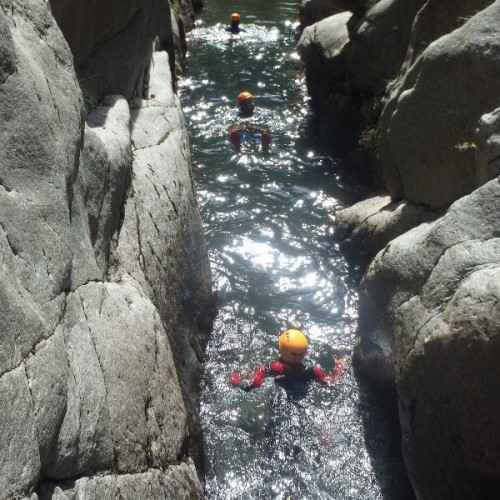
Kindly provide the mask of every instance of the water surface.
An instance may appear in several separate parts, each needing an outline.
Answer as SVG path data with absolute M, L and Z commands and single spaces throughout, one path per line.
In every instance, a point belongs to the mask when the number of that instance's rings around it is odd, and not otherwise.
M 346 183 L 341 164 L 315 144 L 302 67 L 295 50 L 298 34 L 298 2 L 257 0 L 251 2 L 208 0 L 193 32 L 189 36 L 189 69 L 179 87 L 191 140 L 195 178 L 218 298 L 219 313 L 207 347 L 201 411 L 206 459 L 206 497 L 210 499 L 388 499 L 384 474 L 393 454 L 395 444 L 388 441 L 390 423 L 371 395 L 359 387 L 348 362 L 356 341 L 357 289 L 344 260 L 332 238 L 335 212 L 356 198 L 356 191 Z M 249 374 L 262 362 L 267 363 L 276 359 L 278 335 L 287 328 L 299 328 L 310 338 L 309 360 L 327 370 L 333 370 L 335 356 L 344 356 L 348 363 L 346 375 L 332 387 L 312 383 L 305 394 L 288 394 L 270 379 L 259 389 L 248 393 L 230 387 L 229 376 L 234 369 Z M 255 143 L 241 153 L 234 150 L 229 140 L 229 127 L 238 122 L 236 95 L 243 90 L 252 91 L 258 112 L 254 120 L 271 131 L 272 151 L 263 153 Z M 232 11 L 240 12 L 246 32 L 233 36 L 223 30 Z

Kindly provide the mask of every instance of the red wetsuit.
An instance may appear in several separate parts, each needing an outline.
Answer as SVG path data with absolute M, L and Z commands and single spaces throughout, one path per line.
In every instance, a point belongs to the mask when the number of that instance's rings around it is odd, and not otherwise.
M 318 367 L 314 366 L 306 366 L 302 363 L 298 364 L 289 363 L 280 358 L 279 360 L 272 363 L 267 367 L 261 365 L 250 383 L 243 383 L 240 373 L 234 372 L 231 377 L 231 384 L 239 387 L 247 391 L 260 387 L 266 376 L 272 376 L 279 380 L 286 382 L 298 381 L 307 382 L 313 380 L 324 383 L 328 382 L 332 383 L 339 379 L 343 374 L 344 368 L 341 363 L 336 363 L 335 368 L 333 373 L 326 373 Z
M 237 150 L 241 150 L 242 144 L 247 138 L 260 139 L 261 145 L 263 150 L 268 150 L 271 142 L 269 132 L 265 129 L 249 122 L 245 122 L 235 126 L 230 129 L 230 135 L 231 141 Z

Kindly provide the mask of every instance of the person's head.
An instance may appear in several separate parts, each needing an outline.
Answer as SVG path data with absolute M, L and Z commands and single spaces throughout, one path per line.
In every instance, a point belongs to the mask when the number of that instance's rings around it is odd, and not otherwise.
M 240 23 L 241 19 L 240 14 L 235 12 L 231 14 L 230 18 L 231 22 L 233 25 L 237 25 Z
M 308 349 L 308 342 L 306 337 L 300 330 L 290 329 L 280 335 L 279 340 L 278 347 L 281 358 L 285 361 L 293 364 L 297 364 L 301 363 Z
M 253 113 L 254 109 L 253 97 L 251 93 L 247 91 L 243 91 L 238 95 L 237 99 L 240 107 L 241 112 L 245 115 L 250 115 Z

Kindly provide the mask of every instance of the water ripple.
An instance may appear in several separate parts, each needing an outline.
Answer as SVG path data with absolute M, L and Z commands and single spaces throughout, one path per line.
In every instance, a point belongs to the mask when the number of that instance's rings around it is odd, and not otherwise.
M 275 359 L 278 334 L 288 327 L 298 327 L 308 334 L 311 345 L 309 360 L 331 371 L 336 356 L 349 356 L 356 342 L 357 294 L 337 245 L 332 240 L 335 211 L 342 207 L 347 188 L 340 183 L 338 160 L 324 153 L 307 135 L 309 115 L 303 72 L 294 49 L 297 39 L 296 2 L 253 0 L 251 14 L 246 3 L 236 0 L 230 8 L 242 12 L 247 32 L 232 38 L 222 28 L 221 20 L 228 16 L 226 2 L 211 0 L 206 15 L 189 37 L 189 74 L 180 83 L 180 92 L 191 139 L 194 173 L 219 303 L 219 313 L 207 348 L 202 393 L 201 417 L 204 430 L 206 457 L 206 497 L 214 499 L 377 499 L 383 497 L 367 446 L 363 422 L 370 419 L 381 428 L 386 424 L 381 412 L 367 398 L 356 382 L 348 362 L 346 375 L 334 386 L 312 385 L 303 396 L 290 398 L 279 386 L 267 380 L 260 389 L 249 393 L 232 389 L 227 380 L 235 368 L 250 376 L 260 362 Z M 270 153 L 259 151 L 258 143 L 240 153 L 232 150 L 228 130 L 236 122 L 235 97 L 245 87 L 253 92 L 258 111 L 257 120 L 271 131 L 272 145 Z M 370 437 L 383 455 L 389 452 L 374 436 Z

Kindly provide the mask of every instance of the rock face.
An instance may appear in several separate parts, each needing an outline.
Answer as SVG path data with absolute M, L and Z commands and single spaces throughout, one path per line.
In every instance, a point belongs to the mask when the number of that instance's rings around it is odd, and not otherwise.
M 374 96 L 380 93 L 388 82 L 395 77 L 405 58 L 413 18 L 425 0 L 412 0 L 408 3 L 397 0 L 382 0 L 373 4 L 364 16 L 354 15 L 349 11 L 325 19 L 305 29 L 298 44 L 298 51 L 306 66 L 306 80 L 313 102 L 322 119 L 323 141 L 334 144 L 337 149 L 349 149 L 355 146 L 361 130 L 372 124 L 374 111 L 372 109 Z M 316 92 L 316 87 L 321 88 L 320 92 Z
M 498 498 L 500 442 L 497 423 L 500 416 L 498 393 L 500 341 L 500 240 L 499 205 L 500 141 L 499 35 L 500 1 L 482 0 L 433 0 L 421 1 L 381 0 L 362 14 L 337 14 L 304 29 L 298 49 L 307 67 L 308 86 L 315 107 L 325 128 L 322 136 L 331 143 L 340 138 L 357 155 L 362 147 L 371 159 L 373 178 L 380 193 L 336 214 L 337 236 L 352 262 L 367 268 L 363 281 L 359 327 L 361 343 L 354 360 L 359 372 L 390 394 L 396 384 L 405 462 L 418 499 L 487 499 Z M 352 132 L 337 130 L 349 126 Z
M 412 202 L 423 204 L 433 208 L 443 207 L 468 193 L 495 175 L 495 171 L 483 172 L 480 176 L 476 174 L 476 154 L 478 147 L 476 140 L 476 130 L 483 115 L 491 113 L 499 106 L 500 82 L 497 77 L 500 64 L 500 40 L 497 20 L 500 16 L 500 1 L 476 15 L 460 28 L 432 43 L 407 73 L 396 94 L 385 108 L 380 121 L 381 136 L 379 145 L 380 159 L 386 186 L 393 197 L 404 197 Z
M 64 485 L 57 485 L 50 483 L 44 484 L 39 493 L 32 496 L 29 500 L 73 500 L 78 498 L 87 499 L 108 499 L 123 498 L 124 500 L 149 499 L 169 500 L 173 499 L 186 500 L 201 500 L 203 496 L 198 489 L 198 479 L 191 462 L 170 466 L 165 474 L 155 469 L 145 473 L 101 476 L 93 478 L 83 478 Z
M 500 6 L 498 1 L 476 0 L 457 2 L 382 0 L 371 7 L 362 17 L 337 14 L 305 29 L 297 47 L 306 65 L 307 82 L 314 106 L 321 115 L 323 139 L 338 149 L 365 149 L 377 167 L 371 170 L 375 183 L 395 200 L 405 198 L 412 203 L 424 205 L 431 209 L 442 209 L 498 174 L 494 158 L 480 148 L 494 141 L 492 128 L 483 126 L 499 106 L 498 98 L 499 34 L 497 22 Z
M 85 97 L 95 103 L 108 94 L 120 94 L 129 99 L 140 94 L 142 90 L 141 85 L 137 86 L 137 75 L 145 69 L 154 49 L 168 50 L 173 68 L 175 61 L 175 49 L 172 43 L 172 34 L 173 28 L 177 33 L 179 45 L 183 34 L 194 27 L 194 12 L 193 3 L 189 0 L 158 1 L 138 0 L 127 1 L 125 5 L 121 0 L 106 0 L 104 4 L 99 0 L 84 1 L 50 0 L 51 10 L 73 53 L 76 72 Z M 182 57 L 182 50 L 177 50 L 177 56 Z M 196 8 L 202 8 L 198 1 Z
M 384 248 L 390 241 L 423 222 L 434 220 L 437 212 L 430 211 L 421 206 L 413 205 L 405 201 L 393 202 L 389 196 L 375 196 L 338 212 L 335 217 L 335 237 L 340 243 L 341 250 L 351 262 L 365 268 L 380 250 Z
M 349 12 L 344 12 L 325 19 L 307 28 L 303 32 L 297 48 L 302 59 L 306 64 L 306 81 L 313 109 L 317 112 L 320 120 L 320 132 L 323 141 L 327 141 L 329 137 L 335 137 L 335 143 L 346 142 L 350 144 L 354 141 L 353 131 L 356 127 L 356 112 L 353 97 L 343 80 L 344 76 L 348 70 L 348 62 L 344 48 L 349 44 L 349 38 L 347 24 L 353 15 Z M 319 110 L 325 108 L 329 111 L 324 113 Z
M 107 26 L 98 21 L 113 18 L 108 42 L 118 48 L 120 37 L 142 32 L 150 35 L 136 39 L 135 63 L 121 69 L 130 71 L 116 87 L 106 71 L 99 74 L 98 88 L 114 91 L 87 115 L 69 47 L 44 0 L 0 0 L 0 16 L 0 330 L 0 498 L 110 498 L 127 489 L 130 498 L 203 498 L 193 461 L 188 457 L 188 428 L 195 417 L 196 399 L 195 387 L 200 366 L 198 332 L 211 297 L 210 271 L 190 169 L 189 147 L 179 102 L 173 91 L 171 64 L 167 51 L 152 52 L 154 37 L 164 37 L 165 43 L 172 43 L 170 7 L 163 2 L 135 2 L 113 17 L 114 1 L 100 2 L 98 11 L 87 6 L 75 31 L 65 35 L 80 42 L 78 56 L 107 64 L 96 49 Z M 51 7 L 60 13 L 70 7 L 68 2 L 54 2 Z M 129 103 L 127 89 L 141 96 Z M 142 29 L 124 34 L 131 25 Z M 163 22 L 154 17 L 164 12 Z M 71 9 L 84 9 L 76 2 Z
M 408 470 L 418 498 L 466 499 L 477 498 L 496 498 L 498 491 L 499 466 L 500 442 L 497 423 L 500 416 L 500 401 L 495 396 L 499 379 L 500 331 L 500 225 L 498 214 L 500 207 L 500 179 L 495 179 L 468 196 L 456 202 L 444 216 L 431 224 L 423 224 L 391 242 L 375 259 L 366 273 L 363 284 L 374 309 L 382 315 L 381 322 L 392 347 L 400 405 L 400 416 L 403 434 L 403 450 Z
M 300 6 L 299 13 L 301 26 L 305 27 L 315 23 L 335 14 L 346 11 L 350 11 L 360 16 L 380 0 L 302 0 Z

